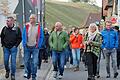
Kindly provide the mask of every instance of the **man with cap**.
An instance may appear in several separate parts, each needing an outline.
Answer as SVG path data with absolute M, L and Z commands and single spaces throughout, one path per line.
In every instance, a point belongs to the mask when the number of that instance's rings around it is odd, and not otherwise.
M 108 20 L 107 18 L 106 23 L 105 29 L 101 32 L 101 34 L 103 38 L 102 46 L 104 54 L 105 54 L 106 64 L 107 75 L 106 78 L 110 78 L 111 74 L 110 76 L 110 58 L 111 56 L 113 71 L 114 69 L 114 78 L 117 78 L 118 74 L 117 69 L 116 54 L 117 55 L 116 49 L 118 48 L 118 36 L 116 31 L 115 30 L 114 31 L 112 27 L 112 23 L 109 18 Z

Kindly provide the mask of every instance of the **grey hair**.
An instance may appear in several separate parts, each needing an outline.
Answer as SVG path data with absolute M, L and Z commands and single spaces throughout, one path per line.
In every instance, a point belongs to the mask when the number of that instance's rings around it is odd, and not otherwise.
M 95 23 L 91 23 L 88 30 L 90 30 L 90 28 L 96 28 L 96 31 L 98 31 L 98 27 Z
M 36 14 L 31 14 L 29 18 L 33 17 L 34 18 L 36 19 Z

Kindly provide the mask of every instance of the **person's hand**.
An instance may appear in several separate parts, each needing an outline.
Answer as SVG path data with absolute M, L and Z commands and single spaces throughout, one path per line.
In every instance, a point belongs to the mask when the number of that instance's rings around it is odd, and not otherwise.
M 90 39 L 88 42 L 87 40 L 87 44 L 91 44 L 92 41 Z
M 103 50 L 108 50 L 105 48 L 103 48 Z
M 76 36 L 75 32 L 71 33 L 75 36 Z

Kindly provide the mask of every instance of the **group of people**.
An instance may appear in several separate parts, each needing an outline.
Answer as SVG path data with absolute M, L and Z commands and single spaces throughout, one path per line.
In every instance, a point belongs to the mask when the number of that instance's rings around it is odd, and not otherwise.
M 66 66 L 67 61 L 70 60 L 70 65 L 73 65 L 74 71 L 79 71 L 81 58 L 82 56 L 82 59 L 85 64 L 85 69 L 86 67 L 88 72 L 88 76 L 87 80 L 95 80 L 95 77 L 99 78 L 100 77 L 99 73 L 100 69 L 100 64 L 101 54 L 103 54 L 104 59 L 105 57 L 106 64 L 106 68 L 107 74 L 106 78 L 110 78 L 111 77 L 110 66 L 110 57 L 112 61 L 112 65 L 114 76 L 114 78 L 117 78 L 118 74 L 117 69 L 119 69 L 120 68 L 120 64 L 119 59 L 120 61 L 119 46 L 120 40 L 119 36 L 120 36 L 119 30 L 119 26 L 112 26 L 112 23 L 110 19 L 106 19 L 105 26 L 102 25 L 97 23 L 91 23 L 88 28 L 86 32 L 84 34 L 80 34 L 79 32 L 79 28 L 75 27 L 74 28 L 71 32 L 62 30 L 62 23 L 58 22 L 55 24 L 55 28 L 53 32 L 50 34 L 49 43 L 52 50 L 52 55 L 53 67 L 54 67 L 53 71 L 54 75 L 53 75 L 56 79 L 56 77 L 60 79 L 63 77 L 64 69 Z M 84 56 L 86 57 L 83 57 Z
M 120 53 L 119 55 L 120 49 L 120 35 L 119 28 L 118 26 L 112 27 L 112 23 L 109 18 L 107 21 L 106 19 L 106 23 L 105 28 L 104 28 L 99 25 L 95 23 L 91 23 L 89 27 L 85 33 L 84 34 L 80 34 L 79 32 L 79 28 L 78 27 L 74 27 L 74 29 L 70 31 L 66 32 L 68 31 L 63 30 L 63 24 L 60 22 L 56 22 L 53 29 L 49 35 L 48 30 L 49 29 L 45 28 L 43 29 L 39 23 L 36 23 L 36 16 L 35 14 L 31 14 L 30 19 L 29 17 L 30 22 L 26 23 L 22 30 L 17 26 L 14 23 L 14 18 L 12 17 L 8 17 L 6 23 L 7 25 L 3 27 L 1 34 L 1 43 L 3 48 L 4 56 L 4 63 L 6 72 L 5 77 L 9 79 L 9 74 L 11 74 L 11 80 L 15 80 L 16 65 L 16 61 L 17 51 L 18 47 L 22 40 L 24 52 L 24 64 L 25 78 L 30 79 L 32 76 L 32 80 L 36 80 L 36 78 L 37 68 L 41 69 L 40 68 L 42 60 L 42 56 L 44 56 L 44 62 L 48 62 L 48 56 L 51 55 L 52 62 L 53 66 L 53 73 L 54 73 L 53 77 L 56 78 L 62 79 L 64 74 L 64 66 L 65 68 L 67 63 L 70 59 L 70 64 L 74 69 L 74 71 L 79 71 L 80 67 L 81 56 L 83 61 L 84 62 L 88 72 L 88 79 L 86 80 L 95 80 L 95 76 L 100 77 L 99 73 L 100 67 L 101 52 L 105 56 L 106 62 L 106 66 L 107 74 L 106 78 L 110 78 L 111 77 L 110 68 L 110 58 L 111 56 L 113 71 L 114 69 L 114 77 L 115 79 L 118 75 L 117 69 L 119 69 L 120 67 Z M 11 55 L 11 68 L 9 68 L 9 59 Z M 50 54 L 47 53 L 51 52 L 50 53 Z

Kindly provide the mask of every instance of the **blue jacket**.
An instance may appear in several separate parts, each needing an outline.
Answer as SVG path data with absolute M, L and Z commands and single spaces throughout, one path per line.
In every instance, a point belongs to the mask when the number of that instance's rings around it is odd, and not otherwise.
M 102 44 L 102 48 L 105 48 L 109 49 L 118 48 L 118 35 L 117 31 L 116 31 L 112 29 L 109 30 L 105 29 L 104 29 L 101 33 L 103 40 Z
M 42 42 L 43 44 L 44 35 L 42 27 L 41 28 L 39 24 L 38 27 L 38 35 L 36 47 L 39 48 L 41 48 Z M 27 44 L 27 35 L 28 31 L 27 33 L 29 26 L 30 25 L 25 25 L 23 29 L 22 36 L 22 40 L 23 46 L 24 48 Z

